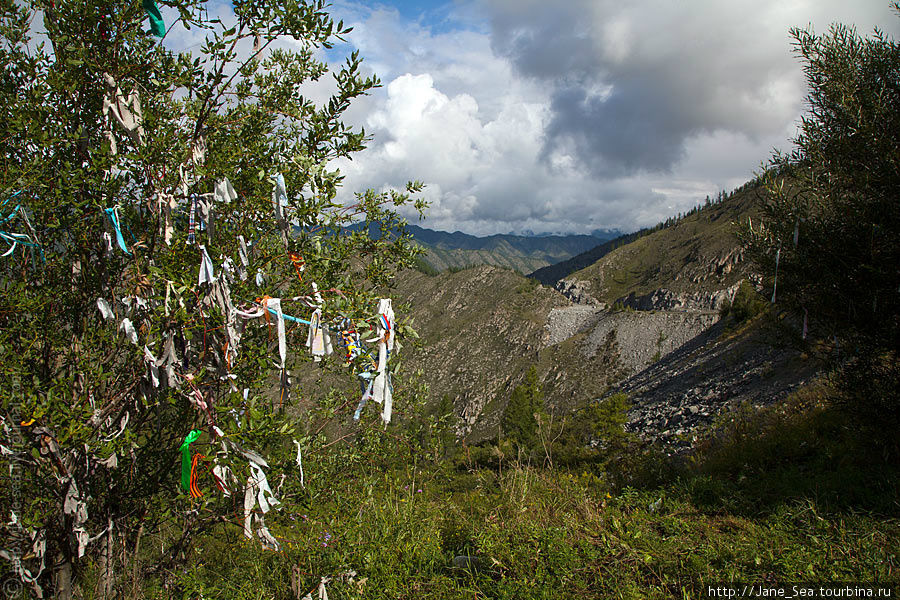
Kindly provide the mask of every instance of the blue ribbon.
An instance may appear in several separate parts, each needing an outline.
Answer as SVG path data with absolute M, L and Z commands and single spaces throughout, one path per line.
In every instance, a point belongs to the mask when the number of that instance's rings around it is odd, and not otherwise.
M 6 222 L 11 220 L 17 213 L 20 209 L 22 205 L 17 205 L 9 215 L 0 220 L 0 224 L 6 223 Z
M 150 20 L 150 30 L 152 34 L 160 38 L 164 37 L 166 32 L 163 19 L 155 0 L 143 0 L 142 6 Z
M 309 325 L 313 324 L 309 321 L 305 320 L 282 313 L 282 315 L 285 320 L 299 323 Z M 278 316 L 275 310 L 266 306 L 267 310 L 273 315 Z
M 6 257 L 11 255 L 18 244 L 32 248 L 37 248 L 41 255 L 42 261 L 46 264 L 46 259 L 41 245 L 32 241 L 30 237 L 25 234 L 0 231 L 0 239 L 6 242 L 10 245 L 9 249 L 4 253 L 0 257 Z M 18 213 L 21 208 L 21 204 L 17 204 L 10 214 L 0 220 L 1 225 L 13 219 Z M 6 206 L 12 199 L 21 194 L 22 190 L 18 190 L 12 194 L 0 204 L 0 209 Z
M 123 251 L 127 255 L 131 256 L 132 254 L 127 248 L 120 228 L 116 211 L 116 207 L 103 209 L 112 224 L 115 230 L 118 245 Z
M 17 213 L 21 207 L 21 205 L 17 205 L 9 215 L 0 220 L 0 225 L 12 219 Z M 12 194 L 0 204 L 0 209 L 6 206 L 10 201 L 21 193 L 21 189 Z

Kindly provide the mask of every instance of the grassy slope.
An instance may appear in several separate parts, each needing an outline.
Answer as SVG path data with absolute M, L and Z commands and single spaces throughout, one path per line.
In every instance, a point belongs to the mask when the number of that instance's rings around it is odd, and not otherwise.
M 608 253 L 595 263 L 572 274 L 570 278 L 590 282 L 593 296 L 610 304 L 629 293 L 644 294 L 659 288 L 666 288 L 676 292 L 711 291 L 725 288 L 739 280 L 745 271 L 741 263 L 730 273 L 722 275 L 710 271 L 710 264 L 737 250 L 739 243 L 734 234 L 734 223 L 746 221 L 747 216 L 755 214 L 755 206 L 761 189 L 748 185 L 719 204 L 714 204 L 680 220 L 674 225 L 654 232 Z
M 273 531 L 286 542 L 283 552 L 266 552 L 240 536 L 239 526 L 223 525 L 188 558 L 184 591 L 210 598 L 286 598 L 292 568 L 299 572 L 303 593 L 315 587 L 321 576 L 356 570 L 355 583 L 336 581 L 327 587 L 330 598 L 699 598 L 712 583 L 873 582 L 900 585 L 900 531 L 897 468 L 884 465 L 866 441 L 846 430 L 846 418 L 825 407 L 799 406 L 820 399 L 814 391 L 764 413 L 739 417 L 688 466 L 626 449 L 615 467 L 603 468 L 598 463 L 553 470 L 518 465 L 509 458 L 488 468 L 465 451 L 451 461 L 434 463 L 423 450 L 390 450 L 389 433 L 384 447 L 345 449 L 341 459 L 311 452 L 306 462 L 307 487 L 301 495 L 299 511 L 269 513 Z M 454 557 L 469 556 L 465 568 L 454 568 Z M 614 486 L 614 470 L 626 479 Z

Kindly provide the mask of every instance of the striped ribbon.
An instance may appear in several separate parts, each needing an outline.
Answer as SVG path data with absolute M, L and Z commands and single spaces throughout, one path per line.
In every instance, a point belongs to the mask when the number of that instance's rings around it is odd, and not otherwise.
M 182 488 L 186 491 L 191 491 L 191 481 L 192 463 L 189 445 L 202 435 L 200 430 L 192 430 L 185 438 L 179 449 L 182 455 L 182 469 L 181 480 Z
M 193 244 L 195 241 L 195 229 L 196 217 L 197 197 L 193 196 L 190 200 L 191 204 L 189 214 L 188 242 L 188 243 Z

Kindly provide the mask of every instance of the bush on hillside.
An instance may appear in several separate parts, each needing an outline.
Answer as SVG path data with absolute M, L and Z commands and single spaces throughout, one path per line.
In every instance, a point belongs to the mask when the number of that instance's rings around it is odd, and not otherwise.
M 521 450 L 528 451 L 535 449 L 539 445 L 538 432 L 538 416 L 544 414 L 543 391 L 537 376 L 536 368 L 532 366 L 527 372 L 524 382 L 514 388 L 503 414 L 501 425 L 504 436 L 513 441 Z
M 760 314 L 767 308 L 767 302 L 754 288 L 749 282 L 745 280 L 740 285 L 736 292 L 731 304 L 727 304 L 721 309 L 720 314 L 721 318 L 732 317 L 735 322 L 740 323 L 747 321 Z
M 746 223 L 743 233 L 750 255 L 766 274 L 770 293 L 775 286 L 778 304 L 807 315 L 816 328 L 809 333 L 824 338 L 836 338 L 858 357 L 900 351 L 900 221 L 897 217 L 897 191 L 900 187 L 900 73 L 900 43 L 876 29 L 870 37 L 860 37 L 853 28 L 834 24 L 826 35 L 798 29 L 791 30 L 796 54 L 802 59 L 809 88 L 807 99 L 809 110 L 803 118 L 791 153 L 776 153 L 765 174 L 767 193 L 761 222 Z

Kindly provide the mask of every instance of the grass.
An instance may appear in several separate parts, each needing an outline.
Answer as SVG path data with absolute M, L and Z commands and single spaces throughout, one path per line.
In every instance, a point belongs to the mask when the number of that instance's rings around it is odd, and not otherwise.
M 701 479 L 662 489 L 612 491 L 590 475 L 516 467 L 500 473 L 488 470 L 462 471 L 422 483 L 389 475 L 353 491 L 354 503 L 337 502 L 311 507 L 307 520 L 282 533 L 297 540 L 280 553 L 262 552 L 252 543 L 223 537 L 207 539 L 187 579 L 195 584 L 185 589 L 208 598 L 288 598 L 284 591 L 293 567 L 300 570 L 303 590 L 313 589 L 321 576 L 356 571 L 356 583 L 338 582 L 329 587 L 330 598 L 572 598 L 595 597 L 637 598 L 698 597 L 704 585 L 725 581 L 761 582 L 897 581 L 899 524 L 863 514 L 827 514 L 811 499 L 786 502 L 764 516 L 754 517 L 713 510 L 695 500 L 701 492 L 717 498 L 716 487 Z M 454 556 L 474 557 L 461 568 L 454 567 Z M 325 531 L 332 536 L 325 547 Z
M 900 488 L 896 457 L 885 457 L 876 439 L 860 439 L 851 420 L 830 402 L 834 391 L 819 383 L 764 411 L 745 409 L 722 421 L 691 457 L 672 457 L 634 441 L 626 441 L 613 452 L 549 470 L 513 460 L 500 447 L 456 448 L 452 458 L 440 460 L 420 435 L 420 446 L 410 446 L 377 426 L 356 444 L 303 456 L 308 485 L 284 494 L 285 509 L 268 513 L 267 522 L 282 542 L 281 552 L 262 551 L 256 540 L 245 540 L 237 524 L 224 523 L 195 542 L 164 588 L 160 580 L 146 580 L 141 590 L 143 597 L 295 599 L 316 588 L 323 575 L 335 579 L 327 586 L 329 598 L 700 598 L 709 584 L 733 581 L 774 584 L 838 582 L 876 582 L 900 585 Z M 292 576 L 301 594 L 291 591 Z

